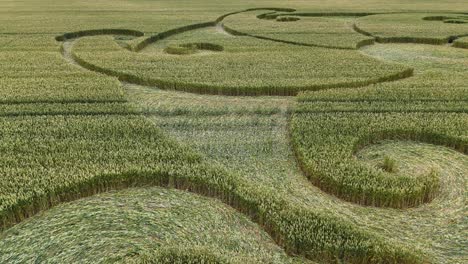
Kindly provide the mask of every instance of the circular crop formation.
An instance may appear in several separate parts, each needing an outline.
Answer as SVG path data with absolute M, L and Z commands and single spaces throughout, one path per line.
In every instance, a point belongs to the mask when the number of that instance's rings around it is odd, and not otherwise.
M 58 36 L 64 56 L 83 68 L 117 78 L 130 96 L 134 95 L 143 110 L 128 108 L 128 112 L 105 116 L 101 112 L 85 117 L 39 117 L 32 124 L 20 117 L 0 119 L 2 132 L 12 132 L 2 140 L 15 147 L 4 149 L 10 159 L 29 162 L 27 168 L 8 171 L 18 182 L 1 185 L 9 196 L 2 198 L 0 220 L 5 228 L 55 204 L 106 191 L 134 186 L 159 186 L 97 195 L 54 208 L 4 231 L 0 244 L 0 261 L 8 262 L 17 259 L 28 262 L 24 249 L 41 253 L 34 261 L 47 258 L 61 244 L 76 248 L 69 237 L 95 232 L 97 223 L 102 237 L 84 237 L 80 243 L 90 249 L 55 261 L 64 262 L 111 252 L 114 261 L 143 263 L 298 263 L 311 260 L 335 263 L 399 263 L 456 262 L 464 257 L 450 252 L 463 250 L 463 238 L 459 233 L 466 225 L 461 212 L 466 191 L 468 140 L 467 94 L 465 64 L 450 68 L 419 64 L 411 58 L 429 54 L 441 63 L 459 63 L 464 50 L 446 47 L 432 54 L 432 50 L 405 48 L 390 44 L 376 52 L 380 57 L 358 49 L 364 46 L 382 43 L 445 44 L 454 42 L 453 47 L 463 47 L 464 36 L 468 34 L 468 16 L 459 14 L 413 14 L 305 13 L 276 9 L 251 9 L 222 16 L 218 20 L 176 28 L 148 37 L 138 30 L 108 29 L 73 32 Z M 26 138 L 52 145 L 61 157 L 53 158 L 41 155 L 39 150 L 27 151 L 27 144 L 19 139 Z M 294 151 L 285 164 L 275 155 L 276 141 L 281 142 L 286 157 L 289 141 Z M 122 248 L 111 249 L 103 241 L 119 240 L 119 234 L 132 237 L 131 241 L 120 241 Z M 142 113 L 155 119 L 165 131 L 154 130 L 153 124 L 136 114 Z M 263 173 L 263 169 L 278 166 L 283 174 Z M 207 136 L 208 147 L 193 139 L 195 135 Z M 263 155 L 272 158 L 246 163 L 244 159 Z M 278 128 L 282 141 L 271 135 L 272 127 Z M 293 176 L 296 166 L 294 155 L 303 175 Z M 163 135 L 171 132 L 183 145 Z M 61 227 L 81 226 L 67 233 Z M 87 222 L 89 215 L 105 221 Z M 60 234 L 50 241 L 44 233 Z M 242 139 L 228 133 L 231 129 L 242 135 Z M 166 188 L 186 190 L 209 198 Z M 245 96 L 273 96 L 246 100 Z M 278 96 L 296 96 L 294 107 L 289 98 Z M 432 25 L 443 21 L 435 33 Z M 120 219 L 111 226 L 106 219 Z M 432 235 L 433 228 L 446 233 Z M 67 164 L 57 169 L 50 169 L 56 164 Z M 444 91 L 440 85 L 451 81 Z M 32 239 L 36 248 L 28 247 Z M 78 156 L 81 162 L 71 163 Z M 81 217 L 74 208 L 81 208 Z M 31 182 L 28 174 L 36 175 Z

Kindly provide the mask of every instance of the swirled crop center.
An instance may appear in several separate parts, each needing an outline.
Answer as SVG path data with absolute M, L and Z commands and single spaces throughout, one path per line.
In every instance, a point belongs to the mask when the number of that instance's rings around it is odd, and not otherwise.
M 449 146 L 466 153 L 466 133 L 462 132 L 466 126 L 467 114 L 423 113 L 406 114 L 402 113 L 354 113 L 297 113 L 292 120 L 292 130 L 293 144 L 300 162 L 305 172 L 314 183 L 322 189 L 346 200 L 367 205 L 402 208 L 416 206 L 432 200 L 437 194 L 440 185 L 438 175 L 415 178 L 403 175 L 395 177 L 362 165 L 353 158 L 353 152 L 365 146 L 384 139 L 408 139 Z M 424 120 L 430 120 L 430 124 L 423 126 Z
M 252 8 L 237 12 L 245 3 L 213 9 L 198 6 L 196 13 L 187 8 L 189 1 L 161 1 L 157 5 L 176 7 L 178 12 L 155 5 L 155 1 L 142 1 L 156 8 L 133 12 L 112 10 L 101 16 L 101 9 L 86 13 L 86 19 L 71 12 L 53 12 L 53 20 L 44 12 L 2 13 L 1 17 L 0 58 L 2 103 L 0 107 L 0 228 L 5 229 L 0 240 L 0 262 L 78 262 L 80 257 L 93 262 L 157 262 L 163 257 L 168 262 L 286 263 L 313 260 L 332 263 L 459 263 L 466 258 L 463 232 L 467 226 L 465 211 L 467 156 L 467 112 L 466 57 L 458 47 L 464 43 L 465 14 L 425 14 L 410 20 L 406 14 L 346 13 L 301 13 L 285 8 Z M 383 35 L 369 23 L 391 15 L 402 28 Z M 41 212 L 59 204 L 111 190 L 137 186 L 144 188 L 99 195 L 62 205 L 48 212 Z M 377 42 L 419 42 L 445 45 L 405 46 L 379 44 L 360 50 L 355 49 Z M 193 194 L 160 188 L 175 188 L 218 199 L 203 198 Z M 418 36 L 418 27 L 424 33 L 432 32 L 440 37 Z M 24 19 L 26 13 L 36 18 L 33 25 Z M 252 95 L 297 95 L 297 99 L 290 97 Z M 5 33 L 8 28 L 15 29 L 12 36 Z M 252 97 L 229 97 L 224 95 L 248 95 Z M 140 4 L 133 0 L 131 10 Z

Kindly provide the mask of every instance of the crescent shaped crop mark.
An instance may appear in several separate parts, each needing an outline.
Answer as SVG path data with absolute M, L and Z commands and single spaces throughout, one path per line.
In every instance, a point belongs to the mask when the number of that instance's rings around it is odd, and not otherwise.
M 337 46 L 315 44 L 299 42 L 284 40 L 256 35 L 250 34 L 243 32 L 238 31 L 223 24 L 222 22 L 226 17 L 237 14 L 251 11 L 260 10 L 266 10 L 264 9 L 248 9 L 243 11 L 235 12 L 224 15 L 217 19 L 218 26 L 228 33 L 235 36 L 245 36 L 275 42 L 293 45 L 309 47 L 315 47 L 332 49 L 345 50 L 354 50 L 359 48 L 364 45 L 368 45 L 366 44 L 373 41 L 371 40 L 363 40 L 357 44 L 356 48 L 343 47 Z M 274 11 L 258 15 L 257 16 L 258 19 L 277 19 L 281 16 L 286 15 L 293 17 L 297 16 L 302 17 L 300 16 L 307 17 L 305 16 L 321 17 L 341 15 L 344 14 L 349 16 L 362 15 L 375 14 L 373 13 L 307 13 L 277 14 L 278 10 L 270 9 L 266 9 Z M 291 8 L 291 10 L 287 12 L 294 12 Z
M 300 19 L 299 17 L 291 16 L 280 16 L 282 17 L 278 17 L 277 16 L 276 21 L 281 22 L 292 22 L 299 21 Z
M 414 73 L 414 69 L 410 68 L 385 76 L 360 81 L 336 83 L 333 84 L 298 87 L 288 87 L 277 92 L 272 92 L 265 88 L 259 91 L 269 91 L 267 92 L 249 91 L 248 89 L 240 90 L 238 88 L 234 89 L 221 89 L 215 85 L 203 85 L 201 86 L 195 83 L 191 84 L 183 83 L 185 84 L 179 85 L 178 83 L 170 82 L 158 79 L 150 79 L 141 77 L 127 73 L 123 73 L 98 66 L 83 60 L 74 55 L 70 50 L 63 54 L 70 53 L 75 63 L 86 69 L 118 78 L 121 82 L 125 82 L 150 87 L 156 87 L 160 89 L 168 89 L 201 94 L 210 94 L 232 96 L 257 96 L 261 95 L 274 96 L 296 96 L 300 91 L 315 90 L 321 90 L 337 88 L 352 88 L 363 87 L 379 83 L 395 81 L 411 77 Z
M 132 51 L 137 52 L 141 51 L 149 45 L 170 37 L 175 35 L 187 32 L 204 28 L 213 27 L 217 26 L 215 21 L 211 21 L 209 22 L 204 22 L 180 27 L 169 30 L 149 37 L 132 47 L 131 48 Z
M 56 40 L 61 42 L 77 38 L 88 36 L 110 35 L 123 35 L 130 36 L 141 37 L 145 35 L 143 32 L 135 30 L 127 29 L 95 29 L 93 30 L 86 30 L 73 32 L 65 33 L 62 35 L 60 35 L 55 38 Z
M 259 93 L 255 90 L 253 93 L 246 90 L 240 93 L 239 89 L 229 89 L 235 92 L 228 92 L 228 89 L 219 90 L 219 87 L 207 85 L 200 87 L 196 84 L 186 84 L 182 87 L 178 87 L 176 83 L 169 83 L 162 80 L 153 80 L 136 76 L 128 73 L 125 74 L 97 66 L 82 60 L 72 54 L 72 41 L 88 34 L 99 35 L 115 35 L 110 31 L 104 31 L 94 30 L 92 31 L 82 31 L 81 35 L 70 33 L 75 38 L 70 38 L 69 41 L 63 41 L 62 48 L 62 53 L 67 60 L 89 70 L 105 74 L 111 76 L 116 77 L 121 81 L 150 87 L 155 86 L 161 89 L 172 89 L 203 94 L 220 94 L 234 96 L 245 95 L 249 96 L 256 95 L 271 95 L 294 96 L 300 91 L 313 90 L 319 90 L 337 88 L 350 88 L 363 87 L 379 83 L 396 81 L 413 76 L 414 70 L 410 68 L 400 72 L 386 76 L 355 82 L 346 82 L 327 85 L 322 85 L 299 87 L 289 87 L 280 93 L 277 92 Z M 169 30 L 150 37 L 144 40 L 131 49 L 134 51 L 139 51 L 143 49 L 148 45 L 175 35 L 185 32 L 207 27 L 220 26 L 230 33 L 236 35 L 244 36 L 244 33 L 233 31 L 221 24 L 214 22 L 205 22 L 181 27 Z M 127 30 L 123 31 L 131 35 L 139 31 Z M 297 45 L 303 45 L 292 42 L 284 41 L 280 41 L 288 44 Z M 370 44 L 366 39 L 360 45 Z M 269 89 L 260 89 L 262 91 Z M 256 37 L 263 39 L 263 37 Z
M 331 49 L 346 50 L 355 50 L 355 48 L 351 48 L 345 47 L 336 46 L 324 45 L 307 43 L 291 41 L 278 39 L 262 36 L 249 34 L 235 30 L 223 24 L 221 26 L 224 30 L 232 35 L 237 36 L 244 36 L 251 37 L 263 40 L 287 44 L 299 46 L 310 47 L 314 47 Z
M 373 45 L 375 42 L 382 43 L 403 43 L 426 44 L 438 45 L 451 44 L 457 39 L 468 36 L 468 34 L 462 34 L 448 37 L 444 40 L 432 38 L 395 37 L 388 37 L 384 38 L 376 36 L 360 28 L 354 23 L 351 28 L 356 32 L 365 36 L 372 37 L 374 40 L 364 40 L 356 44 L 356 49 L 369 45 Z M 374 12 L 376 13 L 366 12 L 368 13 L 360 12 L 355 13 L 351 12 L 334 12 L 322 13 L 318 12 L 314 13 L 299 13 L 285 14 L 274 12 L 271 12 L 259 15 L 256 18 L 263 19 L 276 19 L 282 16 L 316 17 L 339 16 L 354 16 L 361 17 L 384 14 L 398 14 L 413 13 L 411 12 L 396 12 L 382 13 Z M 331 46 L 292 42 L 271 38 L 261 37 L 261 39 L 280 42 L 297 45 L 310 46 L 337 49 L 354 49 L 352 48 L 347 48 Z M 422 18 L 423 20 L 434 21 L 444 21 L 453 18 L 446 16 L 430 16 Z M 463 24 L 468 23 L 468 17 L 465 21 L 460 22 L 454 21 L 449 23 Z M 255 35 L 251 35 L 243 33 L 242 36 L 260 37 Z M 462 13 L 452 13 L 455 14 L 464 14 Z M 242 35 L 238 31 L 237 34 Z M 230 29 L 234 32 L 236 30 Z

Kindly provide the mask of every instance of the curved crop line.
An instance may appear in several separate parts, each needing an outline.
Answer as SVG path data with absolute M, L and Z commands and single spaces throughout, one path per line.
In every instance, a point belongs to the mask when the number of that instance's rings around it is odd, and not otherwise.
M 459 17 L 441 16 L 428 16 L 422 18 L 423 20 L 432 21 L 442 21 L 445 23 L 464 24 L 468 23 L 468 16 L 466 17 Z M 458 15 L 460 15 L 459 13 Z
M 225 31 L 230 34 L 236 36 L 245 36 L 270 41 L 288 44 L 300 46 L 313 47 L 328 48 L 333 49 L 352 50 L 355 48 L 351 48 L 335 46 L 315 44 L 297 42 L 284 40 L 255 35 L 249 34 L 235 30 L 226 26 L 221 22 L 227 17 L 233 15 L 250 11 L 259 10 L 270 10 L 275 11 L 267 13 L 258 15 L 257 18 L 262 19 L 276 19 L 279 15 L 275 13 L 281 10 L 275 9 L 264 9 L 249 9 L 242 11 L 230 13 L 222 16 L 216 20 L 217 24 Z M 293 12 L 296 10 L 292 9 L 287 12 Z M 290 15 L 297 15 L 296 13 Z
M 276 89 L 273 87 L 259 87 L 254 90 L 243 87 L 222 87 L 215 85 L 203 85 L 195 83 L 184 83 L 170 82 L 158 79 L 144 78 L 129 74 L 106 69 L 82 60 L 69 51 L 76 63 L 89 70 L 106 74 L 118 78 L 119 80 L 145 86 L 157 86 L 162 89 L 169 89 L 204 94 L 218 94 L 239 96 L 240 95 L 250 96 L 263 95 L 272 95 L 295 96 L 299 91 L 318 90 L 336 88 L 351 88 L 362 87 L 377 83 L 395 81 L 413 76 L 413 69 L 409 69 L 395 74 L 363 81 L 351 82 L 346 82 L 323 85 L 314 85 L 298 87 L 284 87 L 280 89 Z M 277 40 L 264 37 L 251 36 L 228 28 L 221 23 L 228 16 L 245 12 L 260 10 L 268 10 L 276 12 L 280 11 L 287 12 L 294 12 L 294 9 L 280 8 L 252 8 L 226 14 L 220 17 L 214 21 L 188 25 L 166 31 L 149 37 L 129 49 L 136 52 L 140 51 L 151 44 L 178 34 L 198 29 L 209 27 L 220 26 L 229 33 L 236 35 L 248 36 L 266 40 L 281 42 L 294 45 L 303 45 L 305 44 L 294 42 Z M 108 29 L 110 30 L 103 29 L 99 30 L 90 30 L 67 33 L 57 37 L 57 39 L 66 40 L 72 40 L 84 36 L 108 35 L 119 34 L 139 35 L 144 33 L 134 30 L 122 29 L 116 30 Z M 357 44 L 357 48 L 367 45 L 374 44 L 373 40 L 370 39 L 361 41 Z M 306 44 L 304 46 L 327 48 L 332 47 L 324 45 Z M 353 48 L 335 47 L 338 49 L 355 49 Z M 61 49 L 65 49 L 64 44 Z
M 289 16 L 310 17 L 324 17 L 335 16 L 348 17 L 346 16 L 353 17 L 362 17 L 371 15 L 384 14 L 388 14 L 386 13 L 378 13 L 356 12 L 327 12 L 305 13 L 281 13 L 274 12 L 270 13 L 264 14 L 257 16 L 257 18 L 262 19 L 275 19 L 280 16 Z
M 363 30 L 356 25 L 356 22 L 355 24 L 354 22 L 352 27 L 354 31 L 360 34 L 370 37 L 376 38 L 375 36 L 368 32 Z
M 421 18 L 424 20 L 431 21 L 444 21 L 442 20 L 450 19 L 450 17 L 446 16 L 429 16 Z
M 362 87 L 374 84 L 399 80 L 413 76 L 414 70 L 410 68 L 396 73 L 385 76 L 361 81 L 347 82 L 319 85 L 298 86 L 284 87 L 280 89 L 272 87 L 259 87 L 255 89 L 251 89 L 247 87 L 226 87 L 214 85 L 191 83 L 181 83 L 161 80 L 161 79 L 144 78 L 128 73 L 124 73 L 101 67 L 81 59 L 72 52 L 72 47 L 68 46 L 62 45 L 63 54 L 69 54 L 78 65 L 89 70 L 105 74 L 111 76 L 116 77 L 121 81 L 146 86 L 156 86 L 161 89 L 177 90 L 194 93 L 237 96 L 242 95 L 250 96 L 265 95 L 273 95 L 294 96 L 303 91 L 311 91 L 338 88 L 353 88 Z
M 352 27 L 354 31 L 358 33 L 369 37 L 373 37 L 375 42 L 380 43 L 403 43 L 418 44 L 441 45 L 453 43 L 456 39 L 468 36 L 468 34 L 463 34 L 452 36 L 447 37 L 442 39 L 435 38 L 419 37 L 382 37 L 376 36 L 371 33 L 366 31 L 359 27 L 354 23 Z M 363 46 L 368 45 L 363 43 Z
M 267 37 L 256 35 L 254 35 L 238 31 L 226 26 L 227 25 L 221 24 L 220 26 L 227 32 L 235 36 L 244 36 L 251 37 L 263 40 L 287 44 L 299 46 L 312 47 L 326 48 L 330 49 L 349 50 L 355 50 L 356 48 L 326 45 L 316 44 L 306 43 L 291 41 L 284 40 Z
M 417 263 L 422 262 L 421 256 L 398 246 L 387 244 L 381 237 L 368 233 L 347 221 L 312 211 L 292 204 L 274 193 L 246 183 L 241 180 L 215 168 L 208 167 L 204 164 L 196 164 L 179 172 L 171 172 L 166 168 L 162 167 L 155 171 L 129 171 L 116 174 L 103 174 L 72 185 L 60 187 L 51 192 L 25 200 L 20 200 L 14 205 L 0 213 L 0 229 L 4 229 L 55 205 L 104 192 L 139 186 L 156 186 L 179 189 L 218 199 L 249 217 L 258 224 L 290 255 L 299 254 L 310 259 L 333 263 L 339 260 L 347 263 L 378 262 L 389 260 L 399 263 Z
M 363 35 L 374 38 L 375 42 L 380 43 L 407 43 L 424 44 L 441 45 L 447 43 L 448 43 L 448 37 L 447 40 L 432 38 L 426 38 L 404 37 L 384 37 L 386 38 L 376 36 L 366 31 L 359 27 L 358 27 L 356 23 L 354 23 L 352 27 L 354 30 L 356 32 Z
M 245 36 L 276 42 L 294 45 L 310 47 L 316 47 L 333 49 L 346 50 L 353 50 L 358 49 L 364 46 L 374 44 L 374 39 L 369 39 L 363 40 L 358 42 L 354 48 L 328 45 L 315 44 L 289 41 L 278 39 L 255 35 L 244 33 L 233 29 L 228 27 L 221 23 L 224 18 L 228 16 L 244 12 L 246 11 L 236 12 L 228 14 L 217 20 L 218 24 L 227 32 L 235 36 Z M 313 17 L 318 17 L 341 16 L 360 16 L 360 17 L 378 14 L 384 14 L 382 13 L 352 13 L 342 12 L 320 13 L 278 13 L 275 11 L 257 15 L 257 19 L 266 19 L 264 20 L 276 19 L 281 16 L 286 16 Z
M 274 12 L 269 12 L 258 15 L 257 16 L 258 19 L 269 19 L 269 16 L 272 15 L 277 14 L 277 11 L 272 11 Z M 222 20 L 218 21 L 221 22 L 221 21 Z
M 170 45 L 165 48 L 164 51 L 169 54 L 181 55 L 186 54 L 191 54 L 196 53 L 197 50 L 201 50 L 219 52 L 224 50 L 224 47 L 220 45 L 206 42 L 198 42 L 194 43 L 189 43 L 174 45 Z
M 345 16 L 356 17 L 362 17 L 375 15 L 396 14 L 411 14 L 416 13 L 416 14 L 420 13 L 425 14 L 436 13 L 440 13 L 440 11 L 422 11 L 416 12 L 418 11 L 394 12 L 308 12 L 300 13 L 302 12 L 294 13 L 280 13 L 274 12 L 263 14 L 256 17 L 263 19 L 276 19 L 277 16 L 281 16 L 285 15 L 290 16 L 315 17 L 338 16 L 347 17 Z M 426 20 L 443 20 L 443 18 L 451 18 L 444 16 L 428 16 L 429 19 L 423 19 Z M 456 15 L 465 15 L 468 13 L 450 12 L 442 12 L 444 13 Z M 295 11 L 290 11 L 293 12 Z
M 430 144 L 446 147 L 454 150 L 463 154 L 468 155 L 468 141 L 457 137 L 451 136 L 446 135 L 438 133 L 431 133 L 421 132 L 415 133 L 409 130 L 390 130 L 386 131 L 382 131 L 365 136 L 361 137 L 354 145 L 353 150 L 353 155 L 357 153 L 360 150 L 368 146 L 384 140 L 407 140 Z
M 412 192 L 407 193 L 406 196 L 402 196 L 403 204 L 400 200 L 396 201 L 383 200 L 371 193 L 363 192 L 359 184 L 351 187 L 355 194 L 350 197 L 350 191 L 346 192 L 340 191 L 342 187 L 339 182 L 333 179 L 332 183 L 328 181 L 320 180 L 320 169 L 312 170 L 309 167 L 302 153 L 299 149 L 298 143 L 294 141 L 293 130 L 290 128 L 289 136 L 297 162 L 304 175 L 316 186 L 325 192 L 333 195 L 343 200 L 361 205 L 382 207 L 399 208 L 415 207 L 431 201 L 437 195 L 440 185 L 440 181 L 437 175 L 433 175 L 432 178 L 425 181 L 423 191 L 415 198 Z M 468 145 L 467 141 L 456 137 L 437 133 L 416 132 L 409 130 L 389 130 L 387 131 L 381 131 L 360 137 L 354 145 L 350 154 L 354 155 L 360 150 L 368 146 L 384 140 L 407 140 L 447 147 L 463 154 L 468 155 Z
M 166 31 L 149 37 L 132 47 L 132 51 L 138 52 L 142 50 L 148 46 L 149 45 L 172 36 L 186 32 L 199 29 L 216 26 L 216 22 L 212 21 L 210 22 L 206 22 L 188 25 Z
M 175 81 L 167 81 L 160 79 L 144 78 L 132 74 L 120 72 L 98 66 L 82 59 L 72 53 L 73 59 L 81 66 L 89 70 L 98 72 L 118 78 L 121 81 L 146 86 L 156 86 L 160 89 L 176 90 L 195 93 L 206 94 L 237 96 L 243 95 L 244 96 L 272 95 L 293 96 L 297 95 L 300 91 L 311 91 L 338 88 L 353 88 L 362 87 L 374 84 L 399 80 L 413 76 L 414 70 L 410 68 L 396 73 L 381 77 L 360 81 L 336 83 L 332 84 L 311 85 L 305 86 L 295 86 L 278 88 L 266 86 L 253 89 L 246 87 L 226 87 L 209 84 L 189 83 L 179 83 Z
M 141 51 L 149 45 L 172 36 L 190 31 L 204 28 L 213 27 L 217 26 L 224 18 L 228 16 L 245 12 L 260 10 L 267 10 L 287 12 L 294 12 L 296 9 L 280 8 L 250 8 L 252 9 L 247 9 L 226 14 L 218 18 L 214 21 L 205 22 L 188 25 L 166 31 L 152 36 L 135 45 L 131 50 L 137 52 Z
M 252 8 L 234 12 L 229 13 L 221 16 L 217 19 L 216 18 L 216 23 L 218 23 L 222 22 L 225 18 L 229 16 L 246 12 L 255 11 L 274 11 L 269 13 L 282 12 L 294 12 L 297 10 L 290 8 L 276 8 L 272 7 L 274 8 Z
M 144 33 L 140 31 L 127 29 L 96 29 L 94 30 L 88 30 L 72 32 L 66 33 L 62 35 L 57 36 L 55 39 L 58 41 L 64 41 L 68 40 L 82 37 L 87 36 L 110 35 L 125 35 L 139 37 L 144 36 Z
M 294 12 L 296 9 L 278 8 L 254 8 L 250 9 L 247 9 L 226 14 L 220 17 L 214 21 L 195 24 L 189 25 L 174 29 L 164 32 L 158 34 L 150 37 L 137 44 L 132 50 L 138 52 L 142 50 L 147 47 L 147 46 L 156 42 L 178 34 L 190 31 L 209 27 L 220 26 L 227 32 L 234 35 L 241 36 L 247 36 L 271 41 L 284 43 L 294 45 L 304 46 L 311 47 L 317 47 L 337 49 L 351 50 L 355 48 L 350 48 L 335 46 L 312 44 L 297 42 L 287 41 L 253 35 L 242 33 L 226 27 L 226 26 L 221 23 L 225 18 L 229 16 L 246 12 L 262 10 L 271 10 L 273 14 L 278 11 L 289 12 Z

